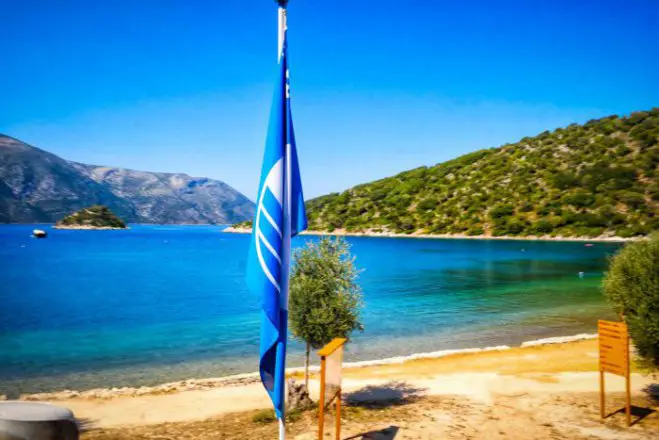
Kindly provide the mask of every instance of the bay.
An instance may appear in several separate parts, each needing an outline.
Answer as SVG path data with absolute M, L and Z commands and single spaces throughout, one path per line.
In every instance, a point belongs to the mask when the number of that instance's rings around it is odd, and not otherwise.
M 9 395 L 66 389 L 153 385 L 169 381 L 253 372 L 258 369 L 259 301 L 245 286 L 244 275 L 249 235 L 222 233 L 223 227 L 136 225 L 125 231 L 48 230 L 49 238 L 40 240 L 29 237 L 36 225 L 0 225 L 0 393 Z M 364 291 L 363 332 L 355 334 L 346 354 L 346 361 L 361 361 L 443 350 L 509 345 L 540 338 L 595 332 L 596 319 L 614 316 L 600 293 L 600 284 L 609 257 L 620 248 L 620 244 L 571 242 L 349 237 L 361 274 L 360 283 Z M 288 366 L 302 366 L 302 345 L 291 342 Z M 302 236 L 294 239 L 294 248 L 318 237 Z

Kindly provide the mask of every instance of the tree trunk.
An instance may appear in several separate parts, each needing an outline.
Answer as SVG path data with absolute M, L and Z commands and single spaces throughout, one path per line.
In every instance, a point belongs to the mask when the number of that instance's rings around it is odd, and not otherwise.
M 308 390 L 309 383 L 308 385 L 309 379 L 309 373 L 310 353 L 310 345 L 307 341 L 306 345 L 306 349 L 305 368 L 305 386 Z

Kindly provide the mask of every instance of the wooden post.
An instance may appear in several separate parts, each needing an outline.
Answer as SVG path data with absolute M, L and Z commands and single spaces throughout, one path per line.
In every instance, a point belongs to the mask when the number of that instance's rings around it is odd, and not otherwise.
M 631 417 L 631 390 L 630 367 L 629 344 L 629 337 L 627 334 L 626 345 L 627 362 L 626 375 L 626 409 L 627 427 L 631 426 L 632 422 Z
M 604 372 L 600 369 L 599 375 L 600 379 L 600 409 L 601 419 L 605 419 L 605 389 Z
M 307 389 L 307 393 L 309 389 L 309 375 L 310 355 L 310 345 L 307 341 L 306 346 L 305 369 L 305 386 Z
M 631 426 L 632 422 L 631 415 L 631 391 L 630 378 L 629 373 L 626 378 L 626 409 L 627 427 Z
M 324 408 L 325 386 L 325 379 L 326 360 L 325 356 L 321 356 L 321 381 L 320 386 L 319 409 L 319 428 L 318 439 L 321 440 L 323 439 L 324 427 Z
M 340 440 L 341 424 L 341 390 L 339 390 L 336 399 L 336 420 L 335 422 L 336 426 L 336 430 L 335 428 L 336 434 L 335 439 Z

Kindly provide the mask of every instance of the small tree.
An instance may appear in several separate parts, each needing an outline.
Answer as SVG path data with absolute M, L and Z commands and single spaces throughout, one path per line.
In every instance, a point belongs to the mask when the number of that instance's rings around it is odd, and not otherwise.
M 347 338 L 355 330 L 363 331 L 363 326 L 358 319 L 362 305 L 361 289 L 356 283 L 359 273 L 355 266 L 347 242 L 339 238 L 333 240 L 324 236 L 318 243 L 308 242 L 305 247 L 296 251 L 290 281 L 290 299 L 289 316 L 291 332 L 298 339 L 306 343 L 305 374 L 305 385 L 308 385 L 308 376 L 310 348 L 318 349 L 337 337 Z
M 649 239 L 628 244 L 616 255 L 612 258 L 609 272 L 606 274 L 603 285 L 605 294 L 614 305 L 616 311 L 622 315 L 629 328 L 630 335 L 641 359 L 648 367 L 659 368 L 659 233 L 655 233 Z

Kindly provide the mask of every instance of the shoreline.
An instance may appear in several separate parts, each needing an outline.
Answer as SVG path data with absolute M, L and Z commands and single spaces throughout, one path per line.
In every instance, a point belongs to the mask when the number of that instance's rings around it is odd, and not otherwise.
M 575 237 L 553 236 L 488 236 L 484 235 L 472 236 L 464 234 L 428 234 L 416 233 L 406 234 L 387 232 L 375 232 L 371 231 L 363 232 L 349 232 L 338 229 L 332 232 L 309 230 L 302 231 L 299 235 L 322 236 L 374 237 L 387 238 L 408 238 L 431 239 L 458 239 L 481 240 L 536 241 L 580 242 L 604 242 L 621 243 L 633 241 L 641 239 L 643 237 L 632 237 L 628 238 L 618 237 Z M 230 226 L 221 231 L 227 233 L 252 234 L 252 228 L 238 228 Z
M 591 339 L 560 343 L 553 337 L 547 344 L 486 351 L 448 354 L 438 359 L 429 358 L 408 360 L 402 363 L 343 369 L 342 389 L 347 406 L 371 408 L 379 413 L 390 408 L 405 407 L 417 412 L 419 403 L 435 414 L 440 402 L 456 402 L 455 417 L 464 416 L 466 407 L 475 415 L 488 417 L 493 408 L 504 408 L 504 414 L 493 422 L 497 425 L 517 411 L 517 417 L 510 426 L 515 432 L 519 432 L 518 421 L 536 427 L 540 422 L 529 415 L 528 410 L 543 405 L 562 421 L 566 413 L 583 412 L 583 403 L 598 404 L 598 341 Z M 197 423 L 217 425 L 214 435 L 203 429 L 194 438 L 216 438 L 229 427 L 244 420 L 240 434 L 229 438 L 257 438 L 252 435 L 259 426 L 251 418 L 261 410 L 273 407 L 257 375 L 244 382 L 198 388 L 173 389 L 156 394 L 116 394 L 102 398 L 78 394 L 57 400 L 55 395 L 43 400 L 67 407 L 99 436 L 92 435 L 92 439 L 157 438 L 150 434 L 163 434 L 162 438 L 192 438 L 178 433 L 187 433 Z M 657 380 L 632 366 L 632 397 L 637 404 L 642 401 L 644 390 Z M 621 402 L 626 381 L 607 377 L 607 394 Z M 318 373 L 311 373 L 309 380 L 311 399 L 318 400 L 320 386 Z M 356 419 L 349 417 L 345 427 L 359 432 L 371 431 L 372 427 L 355 428 Z M 482 428 L 484 422 L 479 417 L 469 423 L 476 429 Z M 289 373 L 287 378 L 302 381 L 303 373 Z M 594 406 L 593 419 L 599 423 L 599 406 Z M 587 438 L 576 436 L 558 437 L 551 435 L 542 439 L 571 438 Z M 370 424 L 375 413 L 369 412 L 364 415 Z M 306 430 L 316 432 L 314 419 Z M 432 423 L 423 428 L 423 432 L 434 429 Z M 427 421 L 437 422 L 437 417 L 433 417 Z M 495 438 L 517 438 L 512 435 Z M 408 425 L 400 424 L 402 429 L 408 429 Z M 426 438 L 443 438 L 437 435 Z M 275 438 L 269 435 L 258 438 Z
M 119 227 L 110 227 L 106 226 L 100 227 L 86 225 L 70 226 L 62 226 L 54 225 L 50 228 L 61 230 L 127 230 L 131 228 L 127 227 L 121 228 Z
M 209 390 L 250 385 L 259 382 L 259 372 L 251 372 L 213 378 L 192 378 L 151 386 L 129 387 L 103 387 L 84 390 L 61 390 L 48 392 L 20 394 L 19 400 L 32 401 L 58 401 L 72 399 L 104 400 L 122 397 L 129 397 L 150 396 L 195 391 Z M 342 367 L 350 372 L 368 369 L 370 367 L 383 367 L 395 365 L 402 365 L 417 361 L 431 361 L 454 356 L 475 355 L 487 353 L 499 353 L 519 349 L 574 343 L 596 339 L 597 334 L 581 333 L 574 335 L 543 338 L 535 340 L 525 341 L 516 346 L 502 345 L 477 348 L 449 349 L 428 352 L 414 353 L 409 355 L 361 361 L 345 362 Z M 293 367 L 285 369 L 288 377 L 296 377 L 304 372 L 304 367 Z M 310 373 L 317 373 L 321 368 L 317 365 L 311 365 L 309 369 Z M 0 401 L 5 397 L 0 394 Z

